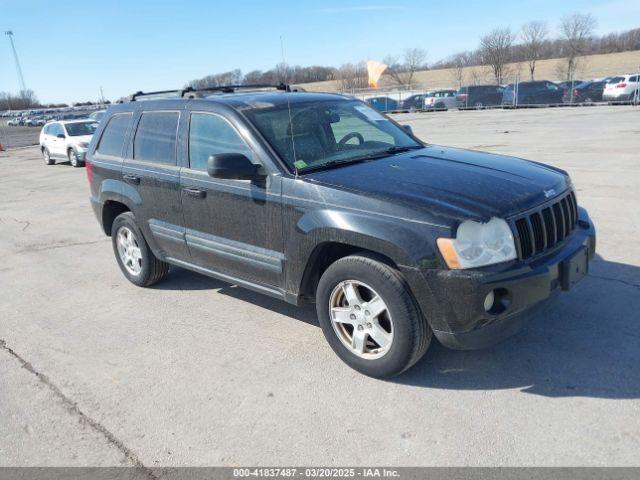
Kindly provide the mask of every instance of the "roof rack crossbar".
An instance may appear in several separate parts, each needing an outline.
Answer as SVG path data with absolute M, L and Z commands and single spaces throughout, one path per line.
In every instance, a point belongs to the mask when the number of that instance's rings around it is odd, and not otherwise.
M 196 94 L 200 92 L 210 92 L 233 93 L 237 90 L 247 90 L 264 89 L 269 88 L 288 92 L 292 92 L 291 86 L 283 83 L 277 85 L 271 84 L 258 84 L 236 85 L 230 85 L 207 87 L 196 89 L 189 87 L 182 90 L 182 94 L 183 98 L 187 93 Z
M 272 88 L 278 90 L 289 92 L 293 91 L 290 85 L 282 83 L 277 85 L 269 84 L 235 85 L 230 85 L 210 87 L 200 88 L 187 87 L 182 89 L 168 90 L 145 92 L 139 91 L 129 96 L 128 100 L 132 102 L 141 97 L 171 94 L 176 94 L 176 98 L 184 98 L 187 94 L 193 94 L 188 97 L 194 99 L 199 92 L 210 92 L 233 93 L 237 90 L 242 90 L 261 89 Z

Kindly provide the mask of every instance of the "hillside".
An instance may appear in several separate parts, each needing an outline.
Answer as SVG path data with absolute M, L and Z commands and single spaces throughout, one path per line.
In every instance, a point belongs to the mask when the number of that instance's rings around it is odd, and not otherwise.
M 589 79 L 640 71 L 640 50 L 626 52 L 586 56 L 582 57 L 576 78 L 583 79 Z M 416 72 L 414 85 L 425 89 L 457 87 L 456 77 L 454 69 L 439 69 Z M 536 79 L 545 79 L 555 81 L 562 81 L 557 72 L 559 63 L 563 63 L 565 59 L 548 59 L 537 62 L 535 75 Z M 464 68 L 464 84 L 483 83 L 494 83 L 493 77 L 488 67 L 484 66 L 477 66 Z M 326 81 L 302 84 L 302 87 L 310 91 L 338 91 L 338 81 Z M 521 80 L 529 80 L 528 64 L 524 63 L 509 64 L 510 71 L 515 72 L 519 71 Z M 385 88 L 394 86 L 389 76 L 383 76 L 380 87 Z

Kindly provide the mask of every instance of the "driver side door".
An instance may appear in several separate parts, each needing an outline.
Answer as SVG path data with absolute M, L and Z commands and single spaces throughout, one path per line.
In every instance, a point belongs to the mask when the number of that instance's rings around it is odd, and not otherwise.
M 66 153 L 65 149 L 66 143 L 66 138 L 59 138 L 58 135 L 65 135 L 65 131 L 60 123 L 55 123 L 50 126 L 47 145 L 51 156 L 58 159 L 62 158 L 66 158 Z

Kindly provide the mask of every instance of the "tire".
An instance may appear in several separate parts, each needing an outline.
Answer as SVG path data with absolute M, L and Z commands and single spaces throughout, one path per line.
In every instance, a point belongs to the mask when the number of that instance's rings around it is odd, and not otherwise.
M 476 102 L 474 105 L 475 108 L 478 109 L 483 109 L 484 106 L 482 102 Z
M 51 157 L 49 150 L 46 147 L 42 149 L 43 158 L 46 165 L 51 165 L 55 164 L 55 162 Z
M 170 268 L 169 264 L 158 259 L 153 253 L 149 247 L 136 223 L 134 215 L 130 212 L 124 212 L 116 217 L 113 223 L 111 234 L 114 253 L 119 266 L 126 278 L 132 283 L 138 286 L 147 287 L 154 285 L 164 279 L 168 273 Z M 120 235 L 127 236 L 126 230 L 134 237 L 130 245 L 128 258 L 132 261 L 125 264 L 125 257 L 119 249 Z
M 427 350 L 432 337 L 432 332 L 399 272 L 372 256 L 364 253 L 349 256 L 338 260 L 328 267 L 319 281 L 316 296 L 316 307 L 320 325 L 329 344 L 336 354 L 352 368 L 365 375 L 377 378 L 387 378 L 401 373 L 417 362 Z M 379 302 L 370 302 L 375 296 L 379 297 L 387 310 L 373 318 L 375 304 L 381 307 Z M 348 302 L 347 297 L 354 297 L 347 292 L 352 286 L 356 287 L 358 301 Z M 359 353 L 355 353 L 355 333 L 361 339 Z M 381 328 L 385 330 L 382 337 L 386 343 L 377 343 L 373 338 L 380 337 Z M 338 315 L 352 324 L 332 320 Z
M 84 165 L 83 161 L 79 160 L 78 156 L 74 149 L 70 148 L 67 153 L 68 158 L 70 163 L 74 168 L 78 168 Z

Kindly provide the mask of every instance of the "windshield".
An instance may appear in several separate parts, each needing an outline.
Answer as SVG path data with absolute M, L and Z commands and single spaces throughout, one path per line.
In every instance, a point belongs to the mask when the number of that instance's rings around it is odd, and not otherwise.
M 76 136 L 93 135 L 98 125 L 93 121 L 90 122 L 85 122 L 69 123 L 65 125 L 66 131 L 69 136 Z
M 359 101 L 336 100 L 292 104 L 289 111 L 287 104 L 272 107 L 247 109 L 244 113 L 292 170 L 300 172 L 325 168 L 332 165 L 366 160 L 399 152 L 423 147 L 403 130 L 373 109 Z

